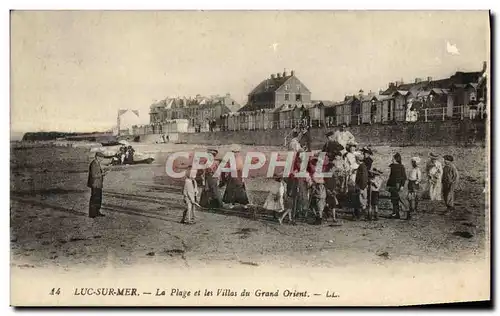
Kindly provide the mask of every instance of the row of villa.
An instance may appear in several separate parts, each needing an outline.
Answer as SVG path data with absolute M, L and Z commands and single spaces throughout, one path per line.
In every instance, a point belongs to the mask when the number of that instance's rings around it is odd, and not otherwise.
M 381 123 L 386 124 L 416 120 L 423 121 L 469 118 L 469 109 L 480 103 L 487 104 L 487 66 L 485 61 L 481 70 L 474 72 L 458 72 L 447 78 L 435 80 L 429 76 L 425 79 L 417 78 L 411 83 L 399 81 L 389 83 L 386 89 L 375 93 L 371 91 L 365 93 L 361 88 L 357 94 L 345 96 L 344 100 L 336 102 L 328 100 L 312 100 L 311 90 L 301 82 L 294 71 L 272 74 L 259 83 L 248 95 L 248 102 L 242 107 L 228 94 L 220 96 L 185 98 L 170 98 L 154 103 L 150 109 L 150 124 L 146 126 L 136 127 L 135 134 L 152 134 L 182 131 L 207 131 L 212 124 L 219 130 L 264 129 L 286 128 L 295 127 L 301 122 L 316 126 L 334 126 L 342 124 L 353 125 Z

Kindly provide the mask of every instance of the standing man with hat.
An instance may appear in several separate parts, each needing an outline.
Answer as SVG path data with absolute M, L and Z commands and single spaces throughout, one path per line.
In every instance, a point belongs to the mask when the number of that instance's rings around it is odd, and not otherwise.
M 95 157 L 90 164 L 89 169 L 88 180 L 87 185 L 91 190 L 91 195 L 89 205 L 89 217 L 94 218 L 98 216 L 106 216 L 100 212 L 102 201 L 103 178 L 104 178 L 108 171 L 103 171 L 100 164 L 104 154 L 100 152 L 95 153 Z

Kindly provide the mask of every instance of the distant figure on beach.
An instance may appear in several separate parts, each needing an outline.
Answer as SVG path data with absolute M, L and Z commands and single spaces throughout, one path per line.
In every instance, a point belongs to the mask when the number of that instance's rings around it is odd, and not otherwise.
M 102 170 L 100 162 L 104 155 L 100 152 L 95 153 L 95 157 L 90 164 L 89 169 L 88 181 L 87 185 L 91 190 L 91 195 L 89 205 L 89 217 L 94 218 L 98 216 L 106 216 L 100 212 L 102 201 L 102 197 L 103 179 L 107 172 Z

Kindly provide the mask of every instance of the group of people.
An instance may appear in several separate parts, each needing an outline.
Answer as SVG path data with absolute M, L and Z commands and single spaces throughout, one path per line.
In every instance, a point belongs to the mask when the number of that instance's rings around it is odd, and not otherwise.
M 307 219 L 310 213 L 314 214 L 316 224 L 320 225 L 331 217 L 333 222 L 337 222 L 336 210 L 345 209 L 352 212 L 353 220 L 361 220 L 363 215 L 367 221 L 378 220 L 378 205 L 384 181 L 382 171 L 373 167 L 374 150 L 369 146 L 360 147 L 351 133 L 344 124 L 338 131 L 326 133 L 327 140 L 321 151 L 326 154 L 326 159 L 320 160 L 316 155 L 309 159 L 305 176 L 301 169 L 301 154 L 308 148 L 301 145 L 301 138 L 307 133 L 307 129 L 293 131 L 292 138 L 288 144 L 288 150 L 294 152 L 293 164 L 289 173 L 278 172 L 274 174 L 274 181 L 262 208 L 272 211 L 276 220 L 281 224 L 286 218 L 293 226 L 299 218 Z M 184 196 L 187 206 L 182 219 L 183 223 L 193 223 L 195 216 L 194 211 L 195 207 L 212 208 L 230 208 L 235 204 L 246 206 L 250 204 L 246 189 L 245 180 L 242 176 L 243 159 L 240 155 L 240 147 L 234 145 L 231 149 L 236 155 L 236 176 L 230 173 L 222 174 L 219 180 L 214 174 L 221 160 L 217 158 L 218 151 L 214 149 L 207 151 L 214 156 L 214 164 L 209 168 L 197 171 L 195 177 L 191 174 L 185 179 Z M 386 187 L 392 203 L 392 213 L 390 218 L 398 219 L 402 218 L 410 220 L 413 212 L 417 212 L 423 175 L 419 166 L 421 161 L 420 157 L 411 157 L 411 169 L 407 173 L 400 154 L 393 155 Z M 458 172 L 453 163 L 453 156 L 444 155 L 444 167 L 437 155 L 431 154 L 425 171 L 428 179 L 428 193 L 430 200 L 444 200 L 449 211 L 454 208 L 454 194 L 459 178 Z M 224 185 L 226 189 L 222 198 L 219 191 Z M 327 172 L 330 176 L 322 177 Z M 316 172 L 320 169 L 324 174 Z
M 135 151 L 132 146 L 128 145 L 122 145 L 119 149 L 115 156 L 115 157 L 112 158 L 111 164 L 115 165 L 132 164 L 133 164 Z
M 294 173 L 299 171 L 296 165 L 289 176 L 276 175 L 275 179 L 278 184 L 273 187 L 264 205 L 265 208 L 283 214 L 277 218 L 281 224 L 286 215 L 293 225 L 296 218 L 302 214 L 306 218 L 310 209 L 316 216 L 316 223 L 321 224 L 330 214 L 336 223 L 336 210 L 346 208 L 352 211 L 354 220 L 360 220 L 363 214 L 368 221 L 378 220 L 378 211 L 379 195 L 383 185 L 383 172 L 373 167 L 373 158 L 374 152 L 370 146 L 359 148 L 353 136 L 343 125 L 339 131 L 326 133 L 327 141 L 323 147 L 322 152 L 326 153 L 326 163 L 319 169 L 332 175 L 326 178 L 314 177 L 318 158 L 310 159 L 310 177 L 300 178 L 295 178 Z M 411 167 L 408 174 L 403 164 L 401 155 L 397 153 L 393 155 L 386 187 L 392 203 L 392 213 L 390 218 L 401 219 L 401 214 L 405 214 L 405 219 L 410 220 L 412 213 L 417 212 L 422 180 L 422 172 L 419 166 L 421 159 L 417 157 L 411 157 Z M 444 200 L 448 211 L 454 209 L 454 194 L 459 178 L 458 172 L 453 162 L 453 157 L 449 155 L 443 156 L 444 168 L 441 163 L 438 155 L 431 153 L 429 162 L 426 167 L 426 172 L 428 179 L 428 193 L 430 200 Z M 299 153 L 303 150 L 300 144 L 301 132 L 295 131 L 289 145 L 289 150 Z
M 194 224 L 196 219 L 195 211 L 196 207 L 200 207 L 208 209 L 232 208 L 236 205 L 242 205 L 245 209 L 250 203 L 246 188 L 245 180 L 242 173 L 243 165 L 243 158 L 240 154 L 240 146 L 234 144 L 230 150 L 235 154 L 236 168 L 236 176 L 229 172 L 221 174 L 220 178 L 215 175 L 217 169 L 222 160 L 218 155 L 218 150 L 214 149 L 206 150 L 212 157 L 213 163 L 205 169 L 196 170 L 195 174 L 191 172 L 187 172 L 183 193 L 186 206 L 181 222 L 185 224 Z M 219 191 L 225 186 L 224 195 Z
M 373 167 L 374 152 L 370 146 L 359 148 L 352 134 L 343 125 L 339 131 L 326 133 L 327 141 L 321 151 L 326 154 L 324 161 L 315 156 L 307 162 L 306 176 L 301 175 L 301 154 L 304 150 L 300 141 L 305 131 L 293 131 L 293 137 L 289 144 L 289 150 L 295 153 L 293 164 L 289 173 L 277 172 L 274 177 L 273 185 L 263 205 L 265 209 L 272 211 L 276 220 L 281 224 L 286 218 L 293 225 L 299 217 L 307 219 L 310 212 L 315 214 L 315 224 L 321 224 L 330 217 L 337 223 L 336 210 L 343 208 L 352 210 L 353 220 L 360 220 L 364 214 L 367 220 L 378 220 L 378 211 L 379 193 L 383 185 L 383 172 Z M 236 173 L 228 172 L 222 173 L 220 178 L 215 175 L 222 160 L 214 148 L 207 151 L 213 158 L 213 164 L 207 168 L 188 173 L 184 183 L 183 195 L 186 206 L 181 223 L 191 224 L 195 222 L 195 208 L 200 207 L 210 209 L 231 208 L 235 205 L 241 205 L 246 209 L 250 203 L 242 170 L 244 162 L 240 146 L 234 144 L 230 149 L 235 155 Z M 418 156 L 411 158 L 411 167 L 407 175 L 400 153 L 393 154 L 386 186 L 392 201 L 392 218 L 401 218 L 401 213 L 406 213 L 406 219 L 410 219 L 412 213 L 417 211 L 423 176 L 419 166 L 421 160 Z M 443 156 L 444 166 L 438 155 L 432 153 L 425 169 L 428 182 L 428 195 L 431 201 L 444 201 L 449 212 L 454 208 L 454 195 L 459 179 L 459 174 L 450 155 Z M 100 212 L 102 198 L 103 179 L 107 172 L 102 170 L 100 162 L 104 155 L 98 151 L 90 165 L 87 185 L 91 190 L 89 217 L 105 216 Z M 122 146 L 119 157 L 123 163 L 127 163 L 127 159 L 133 159 L 134 148 Z M 318 170 L 332 175 L 327 177 L 317 173 Z M 219 193 L 225 187 L 224 195 Z

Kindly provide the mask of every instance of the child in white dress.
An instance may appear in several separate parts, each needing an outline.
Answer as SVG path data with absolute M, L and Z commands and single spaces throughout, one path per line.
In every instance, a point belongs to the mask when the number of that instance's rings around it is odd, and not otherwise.
M 279 222 L 282 223 L 282 217 L 278 216 L 285 212 L 285 203 L 286 183 L 284 178 L 280 174 L 276 174 L 274 177 L 275 182 L 274 182 L 272 187 L 264 203 L 263 208 L 267 210 L 273 211 L 274 219 L 280 218 Z

